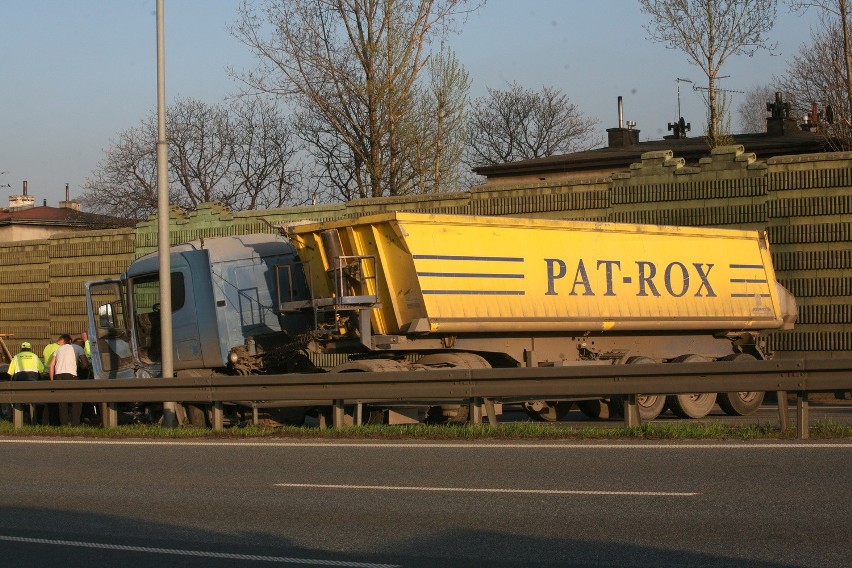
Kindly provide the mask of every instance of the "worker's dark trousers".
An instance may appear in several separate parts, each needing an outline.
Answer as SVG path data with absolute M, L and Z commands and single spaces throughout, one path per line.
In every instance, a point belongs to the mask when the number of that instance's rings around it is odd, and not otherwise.
M 58 416 L 60 425 L 80 425 L 82 403 L 58 403 Z M 54 375 L 54 380 L 60 381 L 63 380 L 77 380 L 78 376 L 68 373 L 60 373 Z

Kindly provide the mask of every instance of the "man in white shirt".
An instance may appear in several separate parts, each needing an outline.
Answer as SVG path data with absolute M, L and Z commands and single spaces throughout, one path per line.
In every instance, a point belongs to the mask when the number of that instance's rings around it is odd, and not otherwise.
M 49 374 L 50 380 L 78 380 L 78 355 L 72 343 L 71 337 L 67 334 L 62 334 L 57 341 L 59 345 L 51 359 L 49 367 Z M 80 425 L 81 403 L 58 403 L 59 425 Z

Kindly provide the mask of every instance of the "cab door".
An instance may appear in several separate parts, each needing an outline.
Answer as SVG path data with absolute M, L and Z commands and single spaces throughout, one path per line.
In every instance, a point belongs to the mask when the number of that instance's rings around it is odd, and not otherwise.
M 85 287 L 88 317 L 88 332 L 92 359 L 93 375 L 94 379 L 133 378 L 138 366 L 133 345 L 133 340 L 128 323 L 122 284 L 120 280 L 109 279 L 100 281 L 86 282 Z

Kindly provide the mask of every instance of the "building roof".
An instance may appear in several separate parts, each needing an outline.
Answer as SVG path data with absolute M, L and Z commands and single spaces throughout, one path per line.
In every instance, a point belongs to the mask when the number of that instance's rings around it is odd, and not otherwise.
M 135 220 L 125 219 L 80 211 L 67 207 L 39 206 L 19 209 L 0 209 L 0 226 L 7 225 L 25 225 L 58 226 L 75 228 L 96 229 L 131 227 L 135 225 Z
M 703 136 L 686 138 L 670 138 L 641 142 L 624 146 L 614 146 L 542 158 L 474 168 L 475 172 L 490 179 L 540 174 L 573 173 L 579 174 L 597 172 L 603 175 L 619 171 L 627 171 L 632 163 L 640 162 L 643 153 L 664 150 L 672 150 L 675 157 L 683 158 L 688 165 L 697 164 L 700 158 L 710 156 L 710 149 Z M 742 145 L 747 152 L 753 153 L 761 160 L 782 155 L 793 155 L 822 152 L 828 149 L 824 134 L 800 131 L 779 136 L 764 133 L 733 135 L 734 144 Z

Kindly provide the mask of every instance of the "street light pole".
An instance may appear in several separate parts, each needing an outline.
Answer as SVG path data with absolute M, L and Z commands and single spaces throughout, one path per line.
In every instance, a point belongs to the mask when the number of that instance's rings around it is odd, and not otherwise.
M 170 264 L 170 237 L 169 230 L 170 210 L 168 186 L 168 145 L 166 135 L 165 78 L 164 32 L 164 0 L 156 0 L 157 47 L 157 96 L 158 118 L 158 136 L 156 146 L 158 198 L 158 235 L 160 308 L 161 354 L 162 378 L 167 379 L 172 378 L 174 373 L 173 362 L 171 275 Z M 176 402 L 164 402 L 163 425 L 167 427 L 177 427 Z

